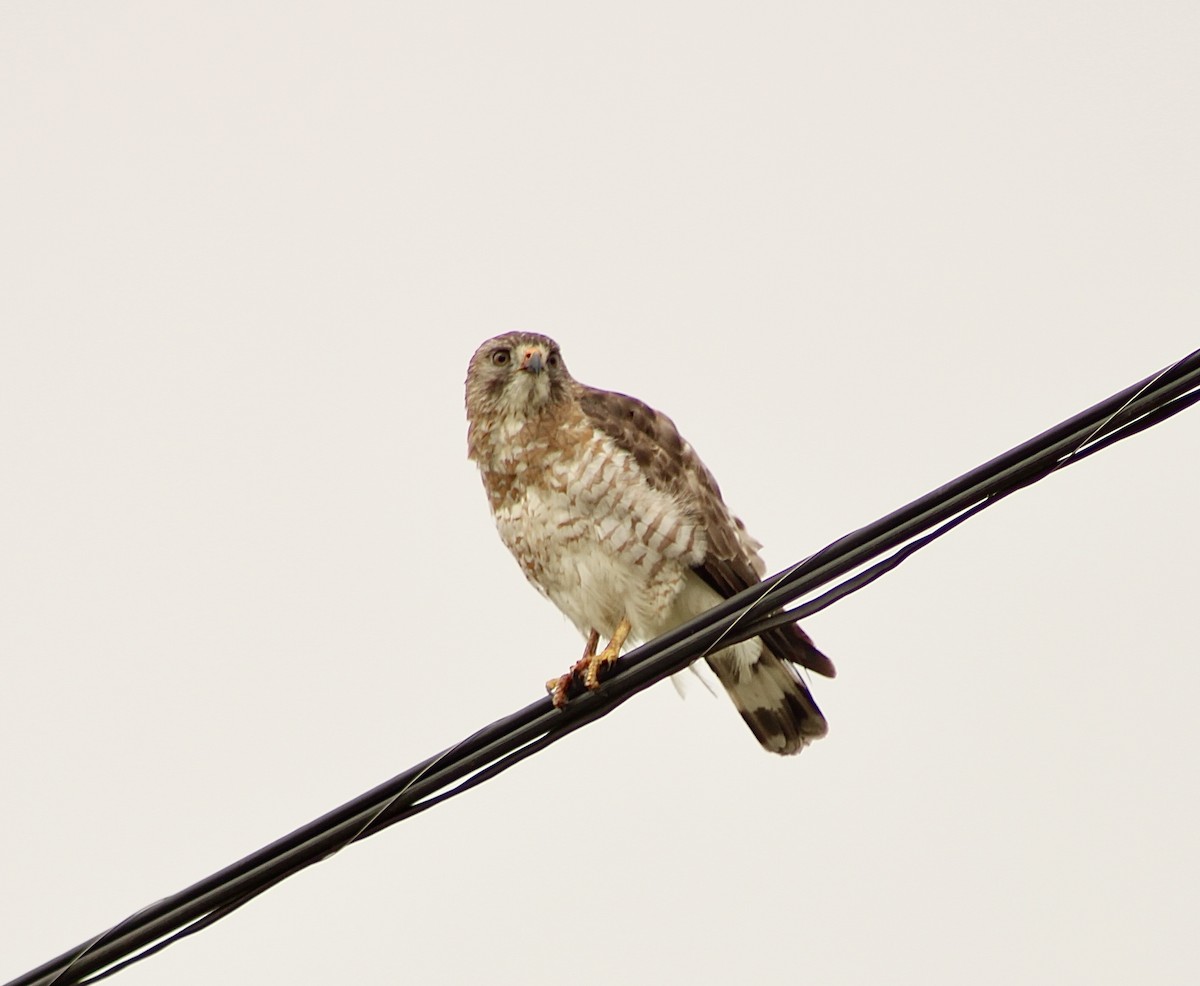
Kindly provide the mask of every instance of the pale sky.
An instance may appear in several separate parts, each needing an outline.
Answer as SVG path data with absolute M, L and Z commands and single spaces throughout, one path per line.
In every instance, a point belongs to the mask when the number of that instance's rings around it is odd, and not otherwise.
M 466 446 L 461 383 L 480 340 L 515 327 L 554 335 L 579 380 L 636 395 L 672 415 L 778 570 L 1200 346 L 1200 9 L 1194 2 L 1002 4 L 6 3 L 0 6 L 0 520 L 1 982 L 19 974 L 286 833 L 532 700 L 580 652 L 575 629 L 529 587 L 497 538 Z M 841 673 L 813 685 L 831 733 L 796 759 L 764 754 L 726 700 L 662 685 L 494 781 L 325 861 L 113 980 L 123 986 L 253 982 L 842 984 L 1193 983 L 1200 961 L 1196 597 L 1199 408 L 1017 494 L 805 625 Z

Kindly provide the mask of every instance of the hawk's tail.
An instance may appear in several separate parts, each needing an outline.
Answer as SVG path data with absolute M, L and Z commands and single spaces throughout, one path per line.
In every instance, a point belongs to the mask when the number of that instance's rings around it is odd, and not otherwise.
M 785 755 L 798 753 L 810 742 L 825 735 L 828 727 L 808 688 L 793 665 L 763 648 L 757 660 L 747 662 L 734 657 L 735 648 L 708 657 L 709 665 L 729 694 L 739 712 L 762 746 L 770 752 Z

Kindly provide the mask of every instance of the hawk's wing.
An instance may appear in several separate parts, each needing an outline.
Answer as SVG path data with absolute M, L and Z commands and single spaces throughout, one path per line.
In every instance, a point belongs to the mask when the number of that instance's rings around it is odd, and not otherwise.
M 729 512 L 715 479 L 667 416 L 628 395 L 578 385 L 578 401 L 589 421 L 635 459 L 650 486 L 673 494 L 698 515 L 707 540 L 706 557 L 693 570 L 722 597 L 729 597 L 760 582 L 766 567 L 756 552 L 760 545 L 746 532 L 743 523 Z M 762 637 L 768 649 L 778 657 L 831 677 L 836 673 L 832 662 L 816 648 L 806 633 L 793 623 L 767 632 Z

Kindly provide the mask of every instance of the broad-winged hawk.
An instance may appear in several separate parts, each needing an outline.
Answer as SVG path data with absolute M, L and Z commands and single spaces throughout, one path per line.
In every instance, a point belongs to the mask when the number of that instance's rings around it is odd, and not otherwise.
M 470 361 L 466 383 L 469 457 L 477 463 L 500 536 L 534 586 L 552 600 L 588 640 L 583 659 L 565 676 L 549 684 L 558 706 L 564 703 L 573 674 L 580 673 L 588 687 L 597 687 L 600 668 L 617 658 L 626 638 L 649 640 L 761 580 L 765 570 L 757 543 L 725 505 L 716 481 L 668 417 L 632 397 L 586 386 L 571 378 L 556 342 L 542 335 L 516 331 L 483 342 Z M 795 666 L 833 676 L 833 665 L 794 623 L 708 655 L 706 660 L 758 740 L 770 752 L 793 755 L 827 731 L 827 724 Z M 610 644 L 597 655 L 600 636 Z

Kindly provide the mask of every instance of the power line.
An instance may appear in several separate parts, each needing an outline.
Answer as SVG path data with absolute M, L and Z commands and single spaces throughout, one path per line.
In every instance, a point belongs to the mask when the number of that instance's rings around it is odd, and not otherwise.
M 11 981 L 7 986 L 62 986 L 95 982 L 215 922 L 278 882 L 351 844 L 479 784 L 614 709 L 645 688 L 682 669 L 711 650 L 757 635 L 772 626 L 811 615 L 886 573 L 916 551 L 1009 494 L 1200 402 L 1200 350 L 1135 384 L 824 549 L 624 656 L 596 692 L 575 693 L 565 708 L 557 711 L 546 697 L 494 723 L 344 805 L 190 887 L 146 907 L 87 942 Z M 845 580 L 815 599 L 787 611 L 785 606 L 838 579 Z

